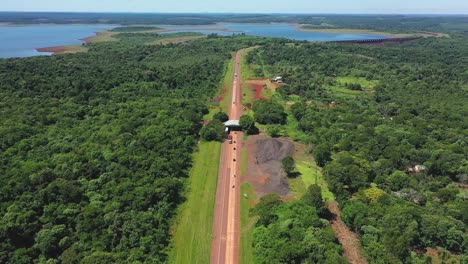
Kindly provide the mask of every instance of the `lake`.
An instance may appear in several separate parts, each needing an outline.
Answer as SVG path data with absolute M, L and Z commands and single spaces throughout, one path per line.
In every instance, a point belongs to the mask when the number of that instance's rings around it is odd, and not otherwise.
M 93 36 L 97 33 L 116 27 L 115 25 L 30 25 L 26 26 L 6 26 L 0 27 L 0 58 L 23 57 L 42 55 L 50 55 L 51 53 L 35 51 L 38 48 L 74 45 L 79 45 L 83 43 L 81 39 Z M 334 41 L 345 40 L 368 39 L 385 38 L 385 35 L 371 34 L 335 33 L 330 33 L 303 31 L 299 30 L 295 25 L 289 24 L 216 24 L 218 25 L 189 26 L 161 25 L 157 26 L 171 31 L 165 33 L 186 32 L 199 32 L 205 34 L 210 34 L 215 33 L 221 35 L 228 35 L 244 33 L 248 35 L 264 37 L 278 37 L 304 41 Z
M 244 33 L 248 35 L 264 37 L 271 37 L 286 38 L 296 40 L 315 42 L 351 40 L 373 39 L 388 38 L 384 35 L 374 34 L 338 33 L 315 32 L 299 30 L 296 25 L 288 24 L 217 24 L 219 25 L 195 26 L 160 25 L 157 26 L 166 29 L 171 30 L 171 32 L 199 32 L 205 34 L 210 34 L 214 33 L 225 36 L 235 34 Z
M 36 48 L 52 47 L 70 45 L 79 45 L 85 42 L 79 39 L 81 39 L 93 36 L 98 32 L 100 32 L 116 27 L 111 25 L 30 25 L 26 26 L 8 26 L 0 27 L 0 58 L 23 57 L 42 55 L 47 55 L 52 53 L 38 52 L 37 53 Z

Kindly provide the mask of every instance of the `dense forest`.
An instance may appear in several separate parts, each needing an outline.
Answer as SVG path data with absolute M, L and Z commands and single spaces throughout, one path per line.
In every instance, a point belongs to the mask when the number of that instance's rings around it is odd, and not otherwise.
M 208 104 L 218 91 L 227 63 L 231 58 L 231 52 L 252 45 L 264 43 L 264 39 L 243 37 L 203 39 L 187 44 L 143 45 L 141 41 L 158 40 L 161 36 L 155 34 L 136 41 L 132 40 L 133 36 L 122 33 L 121 41 L 88 45 L 89 51 L 84 53 L 46 57 L 0 60 L 0 216 L 0 263 L 161 263 L 166 261 L 170 234 L 176 207 L 183 201 L 188 174 Z
M 426 38 L 402 44 L 382 47 L 350 44 L 271 43 L 254 50 L 248 54 L 247 61 L 259 77 L 283 76 L 284 83 L 271 100 L 286 106 L 289 116 L 287 125 L 301 131 L 307 136 L 301 138 L 306 143 L 320 166 L 331 190 L 335 193 L 341 205 L 344 222 L 360 235 L 362 249 L 370 263 L 430 263 L 430 258 L 424 254 L 428 248 L 437 249 L 445 263 L 466 263 L 468 259 L 468 184 L 468 70 L 468 36 L 461 32 L 451 32 L 448 38 Z M 254 242 L 254 248 L 260 242 Z
M 468 16 L 464 15 L 452 16 L 388 15 L 335 15 L 325 14 L 317 15 L 295 14 L 174 14 L 150 13 L 146 14 L 124 13 L 48 13 L 32 12 L 28 13 L 14 12 L 0 12 L 0 22 L 20 24 L 38 24 L 45 23 L 68 24 L 79 23 L 94 24 L 98 23 L 111 24 L 133 25 L 137 24 L 144 25 L 148 24 L 199 25 L 213 24 L 222 22 L 233 23 L 291 23 L 308 24 L 312 28 L 339 28 L 370 29 L 397 32 L 402 32 L 426 30 L 430 31 L 451 30 L 463 30 L 468 31 Z

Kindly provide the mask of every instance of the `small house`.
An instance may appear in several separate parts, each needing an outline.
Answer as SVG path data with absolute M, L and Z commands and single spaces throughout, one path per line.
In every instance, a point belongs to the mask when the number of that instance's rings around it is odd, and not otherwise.
M 283 78 L 280 76 L 278 76 L 274 78 L 274 81 L 278 83 L 282 83 L 283 82 Z

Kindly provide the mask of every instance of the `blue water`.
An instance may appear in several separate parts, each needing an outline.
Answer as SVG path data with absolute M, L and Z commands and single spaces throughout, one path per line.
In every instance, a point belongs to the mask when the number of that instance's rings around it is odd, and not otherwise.
M 50 53 L 38 52 L 35 50 L 39 48 L 72 45 L 79 45 L 83 43 L 80 39 L 94 36 L 97 32 L 101 32 L 116 27 L 111 25 L 34 25 L 30 26 L 0 27 L 0 58 L 23 57 L 42 55 L 50 55 Z
M 0 58 L 25 57 L 41 55 L 50 55 L 50 53 L 38 52 L 35 50 L 39 48 L 72 45 L 78 45 L 84 43 L 80 39 L 92 36 L 99 32 L 116 27 L 112 25 L 32 25 L 30 26 L 8 27 L 0 27 Z M 369 34 L 356 34 L 328 33 L 301 31 L 295 25 L 287 24 L 220 24 L 216 25 L 192 26 L 164 25 L 157 25 L 170 31 L 166 33 L 183 32 L 199 32 L 205 34 L 215 33 L 221 35 L 228 35 L 244 33 L 248 35 L 264 37 L 276 37 L 307 41 L 328 41 L 347 40 L 366 39 L 385 38 L 385 35 Z
M 170 30 L 172 32 L 199 32 L 205 34 L 209 34 L 214 33 L 225 36 L 235 34 L 244 33 L 248 35 L 264 37 L 271 37 L 286 38 L 296 40 L 316 42 L 321 41 L 359 40 L 366 39 L 387 38 L 383 35 L 373 34 L 362 34 L 340 33 L 328 33 L 304 31 L 298 29 L 295 25 L 289 24 L 217 24 L 219 25 L 199 26 L 188 26 L 166 25 L 158 25 L 158 27 L 164 28 Z

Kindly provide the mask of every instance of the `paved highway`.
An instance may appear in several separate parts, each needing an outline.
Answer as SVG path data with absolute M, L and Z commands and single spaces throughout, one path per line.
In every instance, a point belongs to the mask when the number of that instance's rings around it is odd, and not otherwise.
M 223 263 L 230 264 L 237 264 L 239 259 L 240 217 L 240 167 L 241 151 L 243 134 L 240 132 L 231 132 L 232 138 L 232 145 L 226 140 L 222 147 L 217 192 L 214 220 L 214 234 L 212 246 L 211 261 L 212 264 L 219 264 Z M 241 53 L 237 52 L 235 60 L 235 69 L 231 101 L 228 113 L 231 120 L 239 120 L 242 112 L 241 97 L 241 78 L 240 69 Z

